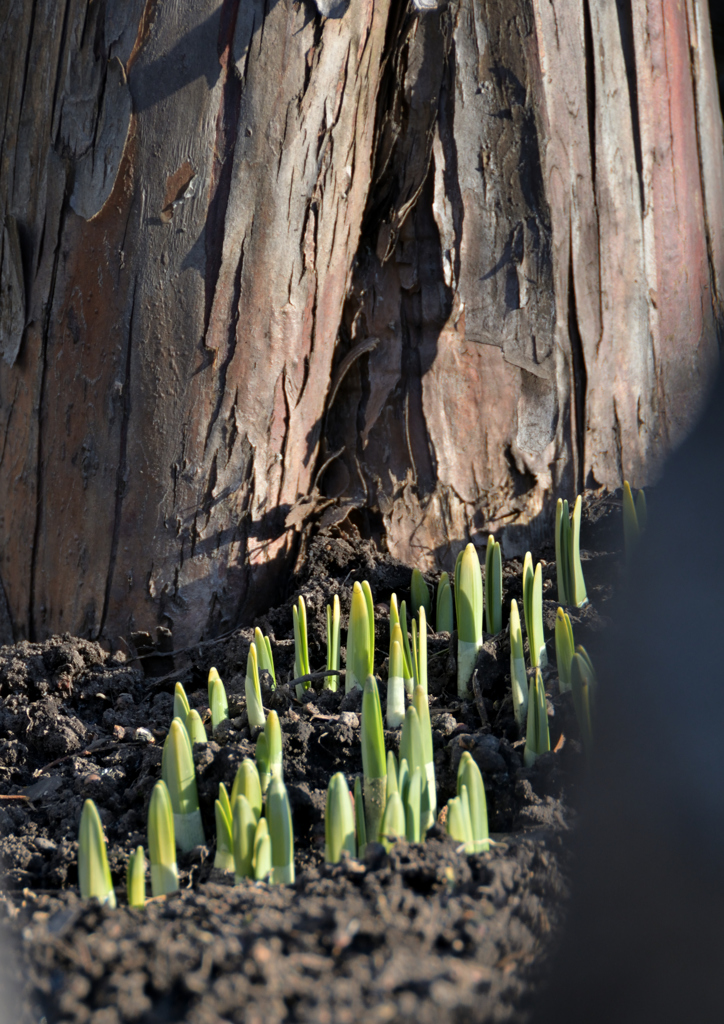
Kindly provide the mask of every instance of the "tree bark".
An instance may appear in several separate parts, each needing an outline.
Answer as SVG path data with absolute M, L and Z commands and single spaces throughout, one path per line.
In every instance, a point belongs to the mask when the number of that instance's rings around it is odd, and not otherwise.
M 165 0 L 9 0 L 2 25 L 0 164 L 0 485 L 2 489 L 0 633 L 7 639 L 65 630 L 110 639 L 161 623 L 173 627 L 176 647 L 246 620 L 278 591 L 312 524 L 358 515 L 397 555 L 422 567 L 445 563 L 471 534 L 501 533 L 510 553 L 540 541 L 558 493 L 649 481 L 695 417 L 716 363 L 724 271 L 722 131 L 706 3 L 620 0 L 465 0 L 422 11 L 394 0 L 202 0 L 190 6 Z

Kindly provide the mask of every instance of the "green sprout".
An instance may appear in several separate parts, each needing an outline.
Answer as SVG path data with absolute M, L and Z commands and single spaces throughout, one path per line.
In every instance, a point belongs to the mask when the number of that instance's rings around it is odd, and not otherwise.
M 362 780 L 360 776 L 356 776 L 354 786 L 354 803 L 355 825 L 357 841 L 357 856 L 361 859 L 364 855 L 367 842 L 366 833 L 365 810 L 362 788 Z
M 253 877 L 254 838 L 257 826 L 257 818 L 251 805 L 244 795 L 240 794 L 233 805 L 232 822 L 232 847 L 236 885 L 240 884 L 243 879 Z
M 221 680 L 218 672 L 215 667 L 211 667 L 208 676 L 208 697 L 209 707 L 211 707 L 212 695 L 212 688 L 215 682 L 221 682 Z
M 590 659 L 584 648 L 580 644 L 571 660 L 570 674 L 571 688 L 574 706 L 584 748 L 588 753 L 591 749 L 593 737 L 591 715 L 591 695 L 596 679 Z
M 421 806 L 422 802 L 423 778 L 422 770 L 418 767 L 410 774 L 407 767 L 407 762 L 403 759 L 404 769 L 404 780 L 401 789 L 405 811 L 405 819 L 406 837 L 409 842 L 420 843 L 422 836 Z
M 398 611 L 397 596 L 392 593 L 390 601 L 390 657 L 392 653 L 392 645 L 396 639 L 401 642 L 403 658 L 403 677 L 406 692 L 411 696 L 413 685 L 413 674 L 412 659 L 407 630 L 407 624 L 406 603 L 403 601 Z M 395 631 L 395 627 L 399 627 L 399 637 Z
M 407 761 L 404 757 L 400 759 L 396 774 L 396 786 L 397 790 L 403 798 L 404 802 L 407 789 L 409 784 L 410 774 Z M 390 762 L 388 756 L 388 790 L 387 788 L 388 797 L 390 792 L 389 777 Z M 395 755 L 390 752 L 393 758 Z
M 255 753 L 262 794 L 266 794 L 267 789 L 271 778 L 269 750 L 267 735 L 262 731 L 257 738 Z
M 443 572 L 440 578 L 437 591 L 436 608 L 436 631 L 452 633 L 454 628 L 453 613 L 453 603 L 452 590 L 447 572 Z
M 395 841 L 406 836 L 406 826 L 405 811 L 401 797 L 398 792 L 393 792 L 387 800 L 380 828 L 380 839 L 386 850 L 390 850 Z
M 392 792 L 400 792 L 398 777 L 398 768 L 396 758 L 393 751 L 388 751 L 387 756 L 386 769 L 387 773 L 386 778 L 386 800 L 388 800 Z
M 248 722 L 252 729 L 260 729 L 264 727 L 265 717 L 262 701 L 258 668 L 258 660 L 256 646 L 252 641 L 248 653 L 245 683 Z
M 555 544 L 558 590 L 558 599 L 560 604 L 581 607 L 588 602 L 580 557 L 580 532 L 582 505 L 582 499 L 580 495 L 576 499 L 572 515 L 569 518 L 569 508 L 567 500 L 558 499 L 556 508 L 555 527 Z
M 362 702 L 361 735 L 362 758 L 364 781 L 364 800 L 366 824 L 367 841 L 377 841 L 386 798 L 386 759 L 382 717 L 378 689 L 373 675 L 368 675 L 365 683 Z
M 99 814 L 93 800 L 87 799 L 84 803 L 81 815 L 78 844 L 78 872 L 80 892 L 83 899 L 97 898 L 101 902 L 113 908 L 117 905 L 107 858 L 105 837 Z
M 355 687 L 362 689 L 366 678 L 373 673 L 374 645 L 374 617 L 370 586 L 365 580 L 364 584 L 354 583 L 347 638 L 346 657 L 346 672 L 345 689 L 348 694 Z
M 173 893 L 179 889 L 176 856 L 176 848 L 173 809 L 168 789 L 164 781 L 159 779 L 152 790 L 148 813 L 147 831 L 151 878 L 152 895 L 157 896 Z
M 427 695 L 421 686 L 416 686 L 413 695 L 413 706 L 417 712 L 420 728 L 423 763 L 421 767 L 426 780 L 426 789 L 427 797 L 424 807 L 426 815 L 422 822 L 423 833 L 434 823 L 437 808 L 436 781 L 433 754 L 432 734 L 428 700 Z
M 550 750 L 550 743 L 545 690 L 540 669 L 536 667 L 530 682 L 528 703 L 526 743 L 524 749 L 524 763 L 526 767 L 532 766 L 538 756 Z
M 419 608 L 423 607 L 428 618 L 430 617 L 432 609 L 429 589 L 419 569 L 414 568 L 412 572 L 411 587 L 411 609 L 413 616 L 417 615 Z
M 239 795 L 244 795 L 249 802 L 257 819 L 261 816 L 263 802 L 262 795 L 262 788 L 259 773 L 255 764 L 250 758 L 245 758 L 237 770 L 232 789 L 230 805 L 233 808 Z M 258 739 L 264 736 L 263 732 Z
M 425 751 L 419 714 L 413 698 L 413 703 L 407 710 L 400 740 L 400 763 L 406 762 L 408 772 L 413 774 L 418 767 L 421 774 L 421 786 L 420 809 L 421 831 L 426 832 L 431 820 L 431 810 L 432 800 L 436 800 L 436 795 L 431 794 L 425 760 Z M 433 791 L 434 789 L 434 773 L 433 775 Z
M 130 856 L 127 871 L 127 904 L 132 907 L 143 908 L 145 904 L 145 874 L 146 862 L 143 846 L 139 845 Z
M 591 685 L 595 687 L 597 681 L 597 677 L 590 657 L 584 646 L 580 644 L 576 646 L 576 653 L 582 657 L 587 666 Z
M 352 803 L 346 779 L 342 772 L 337 772 L 330 780 L 327 791 L 325 814 L 325 862 L 330 863 L 338 863 L 344 849 L 354 858 L 356 854 L 355 827 Z
M 271 839 L 266 818 L 259 818 L 254 837 L 253 872 L 254 879 L 258 881 L 267 881 L 272 871 L 272 852 Z
M 174 829 L 178 848 L 186 852 L 205 842 L 199 806 L 192 749 L 187 733 L 180 718 L 174 718 L 164 744 L 162 758 L 162 777 L 167 786 L 173 812 Z
M 216 851 L 214 863 L 214 867 L 224 872 L 234 871 L 233 840 L 232 827 L 233 821 L 230 801 L 224 784 L 220 782 L 219 789 L 219 796 L 215 803 L 216 843 Z
M 419 631 L 417 623 L 413 618 L 412 627 L 412 664 L 414 685 L 421 685 L 426 695 L 428 690 L 427 628 L 426 613 L 421 605 L 419 612 Z
M 405 711 L 405 683 L 403 673 L 403 656 L 401 631 L 398 624 L 395 628 L 395 638 L 392 643 L 389 664 L 386 713 L 387 729 L 396 729 L 403 723 Z
M 258 667 L 259 671 L 267 671 L 271 677 L 272 681 L 271 689 L 276 690 L 276 678 L 272 652 L 270 639 L 262 633 L 259 627 L 255 627 L 254 636 L 254 642 L 257 649 Z
M 457 780 L 458 794 L 462 793 L 463 788 L 466 789 L 468 802 L 473 844 L 473 853 L 486 852 L 490 849 L 488 825 L 487 804 L 482 776 L 478 766 L 470 753 L 466 750 L 462 755 L 458 769 Z
M 527 552 L 524 560 L 523 573 L 523 597 L 525 624 L 529 645 L 529 652 L 531 667 L 547 666 L 547 655 L 543 627 L 542 585 L 542 565 L 539 561 L 534 573 L 531 553 Z
M 308 638 L 306 605 L 304 599 L 301 595 L 292 609 L 293 615 L 293 626 L 295 650 L 294 667 L 294 678 L 310 675 L 310 667 L 308 649 Z M 297 697 L 301 699 L 303 692 L 311 686 L 311 681 L 307 680 L 303 683 L 297 683 L 296 688 Z
M 623 492 L 623 526 L 626 557 L 629 561 L 639 541 L 641 533 L 645 530 L 647 523 L 647 510 L 645 494 L 643 488 L 639 490 L 634 502 L 632 490 L 628 481 L 624 481 Z
M 514 598 L 511 603 L 510 626 L 510 655 L 512 699 L 515 718 L 519 729 L 522 729 L 526 717 L 528 701 L 528 685 L 520 620 L 517 602 Z
M 487 633 L 497 635 L 502 629 L 502 594 L 503 590 L 502 573 L 502 560 L 500 544 L 489 534 L 486 550 L 485 571 L 485 614 Z
M 173 717 L 179 717 L 186 727 L 188 718 L 190 711 L 190 706 L 184 688 L 180 682 L 175 683 L 174 696 Z
M 473 854 L 474 846 L 467 793 L 467 787 L 463 786 L 461 794 L 448 800 L 446 827 L 447 833 L 456 841 L 465 845 L 465 854 Z
M 203 723 L 199 714 L 195 709 L 191 709 L 186 720 L 186 727 L 192 747 L 195 743 L 204 744 L 208 741 Z
M 340 605 L 339 596 L 335 593 L 332 605 L 327 605 L 326 609 L 327 623 L 327 671 L 340 672 Z M 327 675 L 325 679 L 324 687 L 334 692 L 338 691 L 338 675 Z
M 267 795 L 267 809 L 266 813 L 271 841 L 272 863 L 272 882 L 278 884 L 293 884 L 295 880 L 293 831 L 290 805 L 285 784 L 276 776 L 271 779 Z
M 571 690 L 571 661 L 573 657 L 575 648 L 572 626 L 569 615 L 559 606 L 556 613 L 555 638 L 556 660 L 559 678 L 559 688 L 561 693 Z
M 474 544 L 469 543 L 457 559 L 455 569 L 455 598 L 458 629 L 458 695 L 463 697 L 468 695 L 468 685 L 474 669 L 478 654 L 483 642 L 483 588 L 480 563 Z
M 266 736 L 269 761 L 269 772 L 272 777 L 283 778 L 282 761 L 282 734 L 278 715 L 276 711 L 272 710 L 267 717 L 264 730 Z
M 224 685 L 217 673 L 215 678 L 210 682 L 210 704 L 212 727 L 212 732 L 223 722 L 229 719 L 228 701 Z

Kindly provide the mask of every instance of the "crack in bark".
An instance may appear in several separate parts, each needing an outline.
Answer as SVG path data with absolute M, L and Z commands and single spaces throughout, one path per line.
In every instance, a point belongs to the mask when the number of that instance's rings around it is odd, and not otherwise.
M 228 370 L 236 352 L 237 332 L 240 310 L 241 282 L 244 260 L 245 241 L 243 241 L 235 275 L 231 304 L 232 319 L 228 329 L 229 339 L 228 348 L 224 359 L 219 368 L 216 403 L 208 424 L 204 445 L 205 454 L 219 416 L 224 399 Z
M 206 265 L 205 281 L 206 289 L 206 299 L 204 325 L 204 335 L 208 335 L 216 290 L 223 261 L 223 250 L 226 212 L 228 207 L 241 103 L 242 84 L 231 56 L 231 48 L 238 12 L 240 0 L 224 0 L 219 30 L 220 62 L 224 75 L 213 146 L 214 158 L 209 189 L 209 199 L 205 233 Z
M 103 634 L 109 606 L 115 571 L 120 536 L 122 509 L 126 486 L 128 469 L 127 462 L 128 432 L 130 424 L 131 402 L 130 390 L 133 344 L 133 333 L 137 283 L 134 278 L 126 353 L 123 389 L 123 405 L 121 422 L 118 465 L 116 474 L 115 505 L 112 537 L 105 591 L 99 630 L 99 635 Z
M 55 253 L 42 333 L 40 383 L 38 399 L 36 457 L 35 473 L 36 477 L 36 501 L 29 574 L 30 578 L 28 612 L 28 637 L 32 642 L 39 636 L 35 619 L 36 577 L 38 549 L 40 541 L 40 529 L 43 507 L 42 499 L 43 471 L 43 408 L 45 399 L 47 370 L 47 349 L 61 248 L 60 242 L 62 238 L 68 206 L 69 189 L 67 180 L 58 226 L 58 242 Z

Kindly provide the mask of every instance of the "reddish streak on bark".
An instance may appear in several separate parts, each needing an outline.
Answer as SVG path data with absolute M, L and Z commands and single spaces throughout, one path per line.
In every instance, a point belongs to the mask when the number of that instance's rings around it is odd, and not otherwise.
M 224 0 L 220 20 L 218 47 L 223 79 L 221 100 L 217 117 L 214 147 L 214 159 L 210 181 L 208 215 L 205 234 L 206 252 L 206 296 L 205 329 L 209 331 L 213 302 L 222 260 L 225 218 L 230 189 L 238 126 L 241 92 L 241 84 L 230 61 L 232 40 L 234 35 L 240 0 Z
M 111 196 L 100 214 L 89 222 L 70 214 L 59 244 L 62 250 L 46 346 L 46 379 L 40 417 L 43 439 L 37 501 L 40 519 L 32 585 L 31 629 L 43 636 L 49 622 L 52 628 L 66 628 L 95 635 L 102 624 L 103 598 L 113 573 L 115 528 L 123 492 L 118 492 L 119 456 L 125 424 L 123 410 L 129 329 L 124 317 L 132 275 L 124 265 L 123 242 L 133 195 L 133 170 L 135 147 L 132 131 Z M 83 581 L 76 589 L 67 586 L 69 577 Z
M 693 89 L 685 5 L 662 0 L 650 0 L 646 5 L 645 30 L 639 37 L 637 60 L 639 106 L 646 173 L 646 149 L 648 143 L 651 181 L 647 204 L 653 215 L 656 268 L 656 292 L 653 298 L 661 322 L 655 345 L 660 399 L 671 441 L 675 442 L 688 425 L 691 414 L 692 371 L 705 379 L 711 368 L 714 344 L 707 247 L 705 235 Z

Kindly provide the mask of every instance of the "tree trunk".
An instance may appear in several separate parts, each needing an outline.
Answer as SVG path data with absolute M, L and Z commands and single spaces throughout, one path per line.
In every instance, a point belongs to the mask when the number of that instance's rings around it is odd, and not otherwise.
M 473 533 L 502 532 L 509 553 L 541 539 L 557 496 L 583 488 L 648 482 L 691 423 L 713 375 L 724 288 L 724 169 L 721 122 L 706 3 L 657 0 L 466 0 L 422 11 L 393 0 L 202 0 L 190 5 L 158 0 L 10 0 L 2 27 L 0 217 L 0 487 L 5 497 L 0 528 L 4 639 L 66 630 L 109 639 L 161 623 L 173 627 L 176 647 L 247 620 L 279 588 L 312 524 L 357 516 L 399 556 L 422 566 L 449 564 L 455 549 Z

